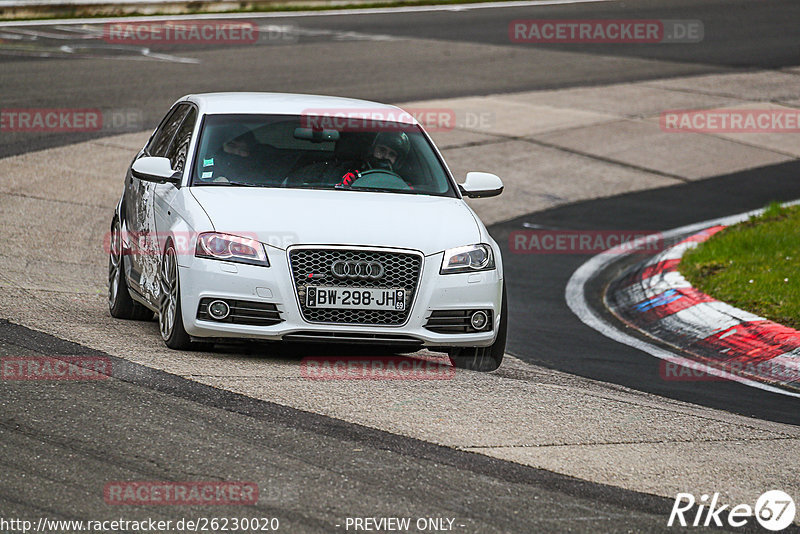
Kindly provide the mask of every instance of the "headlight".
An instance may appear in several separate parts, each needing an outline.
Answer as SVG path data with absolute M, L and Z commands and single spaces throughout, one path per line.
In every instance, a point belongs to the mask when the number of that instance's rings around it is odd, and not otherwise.
M 211 232 L 198 235 L 195 255 L 197 257 L 266 266 L 270 266 L 263 244 L 253 239 L 233 235 Z
M 443 260 L 439 274 L 449 274 L 490 270 L 495 269 L 495 264 L 491 247 L 486 244 L 478 244 L 445 250 Z

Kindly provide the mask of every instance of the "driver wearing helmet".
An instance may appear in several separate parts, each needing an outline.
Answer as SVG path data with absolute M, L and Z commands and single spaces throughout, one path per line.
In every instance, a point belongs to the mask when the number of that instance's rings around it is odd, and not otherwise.
M 209 144 L 220 143 L 216 150 L 209 151 L 203 159 L 203 171 L 201 175 L 201 180 L 209 180 L 215 182 L 224 182 L 255 179 L 263 174 L 263 167 L 258 148 L 258 143 L 252 131 L 243 126 L 236 124 L 228 128 L 221 128 L 218 132 L 214 132 L 220 139 L 213 139 Z
M 396 174 L 410 152 L 410 142 L 407 134 L 403 132 L 380 132 L 376 136 L 364 161 L 364 170 L 385 170 Z M 360 177 L 362 170 L 353 170 L 344 175 L 339 185 L 348 187 Z

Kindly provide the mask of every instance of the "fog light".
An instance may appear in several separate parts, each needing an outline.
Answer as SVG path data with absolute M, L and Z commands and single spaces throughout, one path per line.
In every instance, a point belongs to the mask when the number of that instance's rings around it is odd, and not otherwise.
M 476 311 L 471 314 L 470 320 L 471 326 L 476 330 L 481 330 L 487 325 L 488 318 L 485 312 L 481 311 Z
M 225 301 L 219 300 L 215 300 L 210 302 L 208 306 L 208 312 L 211 317 L 216 320 L 222 320 L 226 318 L 230 314 L 230 309 L 228 305 Z

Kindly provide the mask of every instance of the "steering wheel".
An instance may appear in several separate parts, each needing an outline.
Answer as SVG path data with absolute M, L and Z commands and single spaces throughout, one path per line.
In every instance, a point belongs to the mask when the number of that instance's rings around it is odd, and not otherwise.
M 360 173 L 360 177 L 351 184 L 351 188 L 365 187 L 367 188 L 371 187 L 378 188 L 387 189 L 410 190 L 411 188 L 407 182 L 399 175 L 393 171 L 382 169 L 371 169 Z

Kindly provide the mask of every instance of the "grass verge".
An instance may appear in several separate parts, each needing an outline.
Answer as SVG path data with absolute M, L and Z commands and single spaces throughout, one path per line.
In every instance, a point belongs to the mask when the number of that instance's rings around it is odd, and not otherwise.
M 719 300 L 793 328 L 800 329 L 800 206 L 783 208 L 776 202 L 767 207 L 764 213 L 745 222 L 726 228 L 684 255 L 679 267 L 680 272 L 695 287 Z

